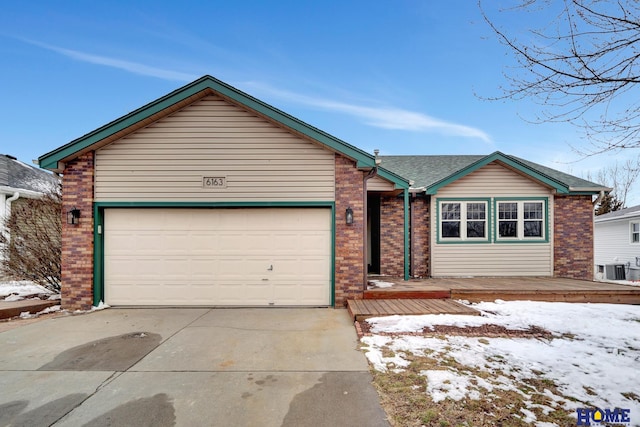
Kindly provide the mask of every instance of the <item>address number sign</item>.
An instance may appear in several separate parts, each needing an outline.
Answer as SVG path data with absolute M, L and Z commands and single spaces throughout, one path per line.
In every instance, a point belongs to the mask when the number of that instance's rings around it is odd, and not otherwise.
M 227 187 L 227 184 L 226 177 L 203 177 L 202 184 L 203 188 L 208 189 L 223 189 Z

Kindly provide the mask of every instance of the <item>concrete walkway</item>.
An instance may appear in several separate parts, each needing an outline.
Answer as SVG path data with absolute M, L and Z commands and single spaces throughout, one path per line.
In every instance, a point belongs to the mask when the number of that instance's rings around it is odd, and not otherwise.
M 356 335 L 346 310 L 322 309 L 110 309 L 90 314 L 53 318 L 0 333 L 0 425 L 111 426 L 125 425 L 148 426 L 389 426 L 371 381 L 366 360 L 359 350 Z

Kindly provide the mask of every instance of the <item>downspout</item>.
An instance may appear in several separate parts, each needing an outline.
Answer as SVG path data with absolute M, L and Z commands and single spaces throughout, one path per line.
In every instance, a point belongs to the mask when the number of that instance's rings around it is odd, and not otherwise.
M 601 202 L 605 195 L 605 191 L 603 190 L 602 189 L 599 193 L 598 197 L 596 199 L 593 203 L 594 208 L 595 207 Z
M 368 224 L 368 204 L 367 181 L 372 178 L 376 176 L 378 172 L 378 168 L 377 166 L 379 161 L 377 158 L 377 151 L 376 153 L 376 166 L 372 169 L 369 172 L 364 178 L 363 183 L 363 290 L 367 290 L 368 274 L 368 240 L 367 236 Z
M 13 195 L 5 200 L 5 218 L 9 218 L 11 210 L 11 206 L 12 202 L 16 201 L 20 196 L 20 194 L 17 190 Z M 9 242 L 11 237 L 9 233 L 5 230 L 6 228 L 4 224 L 4 221 L 0 221 L 0 226 L 1 224 L 0 230 L 1 234 L 5 235 L 7 242 Z
M 8 216 L 10 212 L 11 207 L 11 203 L 16 200 L 20 197 L 20 194 L 17 190 L 11 197 L 5 200 L 5 214 Z
M 404 280 L 406 281 L 410 279 L 409 268 L 409 190 L 407 187 L 404 191 L 404 248 Z
M 601 190 L 599 193 L 598 197 L 596 199 L 593 203 L 594 212 L 593 210 L 592 212 L 592 230 L 595 230 L 595 209 L 605 196 L 605 191 Z M 595 258 L 595 238 L 592 238 L 592 253 L 594 257 Z M 596 269 L 594 269 L 592 273 L 593 273 L 593 278 L 595 281 L 596 277 Z M 592 265 L 595 261 L 595 259 L 593 259 L 592 260 Z
M 409 239 L 410 241 L 410 250 L 409 254 L 410 258 L 410 265 L 409 274 L 412 278 L 414 276 L 415 268 L 415 242 L 414 244 L 415 239 L 414 222 L 415 222 L 414 213 L 415 204 L 417 196 L 417 193 L 413 193 L 413 197 L 410 198 L 410 221 L 409 225 L 410 233 Z

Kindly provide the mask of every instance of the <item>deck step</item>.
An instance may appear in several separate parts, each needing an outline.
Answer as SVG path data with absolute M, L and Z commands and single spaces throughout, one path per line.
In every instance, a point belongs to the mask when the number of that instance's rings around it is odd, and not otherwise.
M 360 321 L 372 317 L 398 315 L 450 314 L 463 315 L 480 315 L 478 311 L 470 307 L 449 299 L 361 299 L 359 300 L 348 300 L 347 305 L 349 313 L 354 321 Z
M 590 290 L 544 290 L 540 289 L 530 290 L 507 289 L 503 290 L 496 290 L 490 289 L 486 290 L 474 289 L 451 289 L 451 298 L 458 300 L 464 300 L 472 302 L 492 301 L 499 299 L 506 301 L 526 300 L 535 301 L 582 303 L 636 304 L 640 304 L 640 289 L 629 287 L 629 290 L 600 290 L 596 289 Z
M 377 280 L 369 280 L 370 288 L 364 291 L 363 300 L 394 299 L 437 299 L 450 298 L 454 300 L 466 300 L 472 302 L 503 300 L 525 300 L 559 302 L 590 303 L 640 304 L 640 286 L 603 282 L 552 277 L 492 277 L 411 279 L 406 282 L 403 278 L 382 276 Z M 384 287 L 374 287 L 381 282 L 387 282 Z M 387 286 L 390 282 L 394 286 Z

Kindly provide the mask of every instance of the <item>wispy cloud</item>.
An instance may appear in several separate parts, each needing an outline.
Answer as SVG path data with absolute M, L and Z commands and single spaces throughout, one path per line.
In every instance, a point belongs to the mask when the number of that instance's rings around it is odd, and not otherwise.
M 299 94 L 274 88 L 268 85 L 256 82 L 250 82 L 244 84 L 269 95 L 277 97 L 286 101 L 330 111 L 344 113 L 361 119 L 365 124 L 379 128 L 421 132 L 436 132 L 444 135 L 465 137 L 479 139 L 487 143 L 492 143 L 489 135 L 480 129 L 439 119 L 426 114 L 393 107 L 374 107 L 353 104 Z M 139 75 L 149 76 L 171 81 L 190 82 L 199 77 L 193 74 L 162 68 L 154 67 L 139 63 L 101 55 L 65 48 L 23 38 L 24 42 L 52 51 L 78 61 L 115 68 Z
M 435 132 L 451 136 L 459 136 L 479 139 L 487 143 L 492 143 L 489 135 L 480 129 L 435 118 L 426 114 L 392 107 L 372 107 L 339 102 L 321 98 L 311 97 L 277 89 L 257 82 L 250 82 L 246 85 L 289 102 L 310 106 L 326 110 L 345 113 L 363 119 L 365 123 L 371 126 L 388 129 L 422 132 Z
M 154 67 L 130 61 L 69 49 L 30 40 L 22 40 L 28 43 L 60 54 L 72 59 L 88 63 L 110 67 L 141 75 L 154 77 L 166 80 L 188 82 L 196 79 L 198 76 L 191 74 L 177 71 Z

